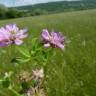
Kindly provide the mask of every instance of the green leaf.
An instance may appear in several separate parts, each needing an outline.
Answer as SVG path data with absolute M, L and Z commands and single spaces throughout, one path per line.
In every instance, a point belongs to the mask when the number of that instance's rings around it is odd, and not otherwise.
M 33 38 L 32 41 L 32 50 L 34 50 L 35 52 L 37 45 L 37 38 Z
M 2 82 L 2 86 L 5 88 L 7 88 L 11 85 L 10 84 L 9 78 L 7 78 Z
M 17 58 L 13 58 L 11 61 L 11 63 L 14 63 L 19 64 L 28 62 L 30 59 L 31 58 L 23 58 L 19 57 Z
M 37 38 L 33 38 L 32 40 L 32 44 L 35 45 L 37 40 L 39 40 Z
M 29 84 L 26 82 L 22 82 L 21 87 L 22 85 L 23 90 L 29 89 L 30 88 L 30 84 Z
M 4 78 L 4 79 L 9 78 L 13 75 L 13 71 L 9 71 L 11 72 L 6 72 Z
M 22 46 L 18 46 L 20 47 L 17 47 L 17 50 L 24 56 L 28 58 L 32 57 L 31 56 L 27 47 Z

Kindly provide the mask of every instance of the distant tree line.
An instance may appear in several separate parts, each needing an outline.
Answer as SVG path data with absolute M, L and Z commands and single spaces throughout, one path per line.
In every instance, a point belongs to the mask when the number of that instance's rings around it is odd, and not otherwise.
M 32 16 L 36 15 L 34 16 L 42 14 L 46 14 L 46 12 L 42 10 L 42 11 L 38 9 L 35 10 L 31 12 L 27 10 L 19 10 L 15 8 L 7 8 L 6 6 L 2 5 L 0 5 L 0 19 L 4 19 L 13 18 L 23 17 Z
M 24 13 L 16 9 L 12 8 L 11 9 L 4 6 L 5 5 L 0 5 L 0 19 L 11 18 L 12 18 L 20 17 L 21 13 Z
M 69 0 L 71 1 L 62 1 L 56 2 L 44 3 L 46 4 L 42 3 L 42 4 L 31 5 L 19 7 L 17 7 L 17 9 L 22 10 L 27 10 L 31 12 L 32 12 L 37 10 L 37 12 L 39 8 L 39 12 L 46 11 L 44 12 L 49 14 L 50 13 L 55 13 L 69 11 L 83 10 L 88 9 L 92 9 L 96 8 L 96 0 L 81 0 L 73 1 Z
M 16 18 L 20 17 L 35 16 L 46 14 L 59 13 L 59 12 L 74 11 L 79 10 L 92 9 L 96 8 L 96 0 L 82 0 L 80 1 L 72 1 L 74 2 L 70 1 L 71 2 L 67 1 L 69 2 L 66 1 L 54 2 L 42 4 L 32 5 L 18 7 L 14 7 L 8 8 L 6 6 L 2 5 L 0 5 L 0 19 Z

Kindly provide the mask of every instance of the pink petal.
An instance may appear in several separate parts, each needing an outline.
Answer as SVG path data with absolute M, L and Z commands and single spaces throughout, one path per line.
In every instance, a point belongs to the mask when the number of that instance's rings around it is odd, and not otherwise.
M 22 40 L 18 39 L 16 39 L 15 42 L 16 45 L 20 45 L 24 42 Z
M 29 35 L 25 34 L 27 31 L 27 29 L 24 29 L 17 32 L 19 33 L 16 34 L 16 38 L 18 38 L 22 39 L 27 37 Z
M 49 40 L 50 35 L 47 29 L 44 29 L 42 33 L 42 38 L 46 40 Z
M 58 47 L 62 49 L 64 49 L 64 45 L 59 43 L 58 42 L 57 47 Z
M 18 32 L 19 29 L 16 24 L 10 24 L 5 26 L 6 30 L 8 30 L 10 32 L 15 31 L 13 32 Z

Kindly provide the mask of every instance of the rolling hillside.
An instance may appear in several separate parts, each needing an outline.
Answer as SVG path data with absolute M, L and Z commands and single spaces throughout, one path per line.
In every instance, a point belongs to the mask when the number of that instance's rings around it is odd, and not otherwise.
M 1 4 L 0 7 L 0 19 L 8 19 L 13 18 L 26 17 L 33 16 L 44 15 L 57 13 L 64 12 L 77 11 L 82 10 L 95 9 L 96 7 L 96 0 L 82 0 L 78 1 L 62 1 L 54 2 L 44 3 L 32 5 L 25 6 L 15 7 L 8 8 L 5 6 Z
M 82 0 L 78 1 L 64 1 L 52 2 L 39 4 L 33 5 L 24 6 L 18 7 L 16 8 L 20 10 L 32 11 L 33 11 L 33 12 L 37 10 L 49 12 L 47 13 L 53 13 L 66 11 L 81 10 L 88 9 L 92 9 L 96 8 L 96 0 Z

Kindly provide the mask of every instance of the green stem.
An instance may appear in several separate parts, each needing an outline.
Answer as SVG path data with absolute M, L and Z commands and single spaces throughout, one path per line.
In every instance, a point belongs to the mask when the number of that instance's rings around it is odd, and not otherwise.
M 12 88 L 9 88 L 9 90 L 17 96 L 23 96 L 21 95 Z

